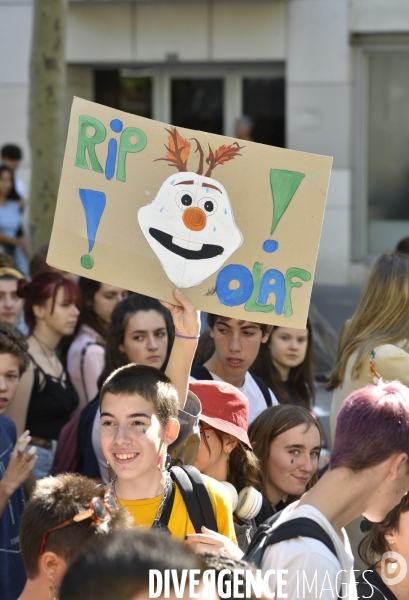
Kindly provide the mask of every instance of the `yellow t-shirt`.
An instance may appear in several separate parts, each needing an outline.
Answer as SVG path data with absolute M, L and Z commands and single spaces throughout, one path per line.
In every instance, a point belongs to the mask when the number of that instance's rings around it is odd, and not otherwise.
M 231 509 L 231 501 L 228 497 L 224 488 L 220 483 L 213 479 L 202 474 L 205 484 L 210 496 L 215 515 L 219 533 L 228 537 L 237 544 Z M 139 500 L 125 500 L 119 499 L 119 502 L 128 509 L 132 516 L 136 526 L 151 527 L 155 518 L 162 496 L 161 495 L 154 498 Z M 187 509 L 180 491 L 176 484 L 174 503 L 168 525 L 169 530 L 173 536 L 183 539 L 186 535 L 196 533 L 189 517 Z

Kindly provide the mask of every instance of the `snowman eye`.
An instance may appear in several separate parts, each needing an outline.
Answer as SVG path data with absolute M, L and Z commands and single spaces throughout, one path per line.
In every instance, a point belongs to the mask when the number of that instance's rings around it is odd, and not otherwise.
M 217 207 L 217 202 L 212 198 L 206 197 L 201 199 L 198 203 L 198 205 L 201 209 L 205 211 L 206 215 L 209 216 L 213 215 L 217 210 L 218 206 Z
M 176 203 L 180 209 L 184 210 L 193 204 L 193 198 L 192 194 L 186 191 L 182 190 L 181 190 L 176 194 L 175 199 Z

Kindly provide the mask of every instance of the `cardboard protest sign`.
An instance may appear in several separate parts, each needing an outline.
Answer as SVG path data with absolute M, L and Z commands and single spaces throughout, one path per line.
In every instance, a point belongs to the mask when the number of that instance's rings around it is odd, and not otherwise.
M 173 288 L 180 287 L 198 309 L 230 317 L 302 329 L 306 322 L 332 161 L 329 157 L 298 152 L 171 126 L 75 98 L 73 103 L 57 205 L 47 262 L 52 266 L 174 303 Z

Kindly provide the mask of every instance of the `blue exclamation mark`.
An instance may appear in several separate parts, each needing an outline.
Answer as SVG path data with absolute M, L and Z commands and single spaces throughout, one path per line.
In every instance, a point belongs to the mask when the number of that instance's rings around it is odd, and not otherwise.
M 100 221 L 106 205 L 106 197 L 105 193 L 99 191 L 88 189 L 79 189 L 80 198 L 85 211 L 88 241 L 89 245 L 89 253 L 92 251 Z M 117 140 L 113 138 L 108 142 L 108 151 L 105 168 L 105 175 L 107 180 L 111 180 L 114 176 L 116 164 L 118 147 Z M 94 265 L 94 261 L 90 254 L 86 254 L 81 257 L 80 261 L 83 268 L 88 269 L 92 269 Z M 120 133 L 123 128 L 123 123 L 118 119 L 113 119 L 110 123 L 110 129 L 116 133 Z
M 89 246 L 89 253 L 92 251 L 100 221 L 106 205 L 106 195 L 102 192 L 89 189 L 79 189 L 79 193 L 85 213 L 87 230 L 87 234 Z M 81 266 L 86 269 L 92 269 L 94 265 L 94 260 L 89 254 L 85 254 L 80 258 Z

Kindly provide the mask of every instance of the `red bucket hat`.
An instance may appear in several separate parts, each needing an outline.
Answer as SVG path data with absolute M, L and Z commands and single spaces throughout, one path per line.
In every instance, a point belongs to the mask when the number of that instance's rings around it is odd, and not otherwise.
M 252 450 L 252 447 L 247 433 L 248 425 L 248 419 L 249 405 L 247 397 L 235 387 L 225 382 L 213 381 L 193 381 L 189 383 L 189 388 L 193 393 L 197 395 L 202 405 L 202 412 L 200 416 L 200 420 L 219 430 L 235 437 Z

